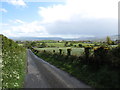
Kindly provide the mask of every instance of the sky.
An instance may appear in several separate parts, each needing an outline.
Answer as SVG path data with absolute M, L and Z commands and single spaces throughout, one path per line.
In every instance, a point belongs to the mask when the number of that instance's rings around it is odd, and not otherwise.
M 118 3 L 120 0 L 1 0 L 0 5 L 0 34 L 2 34 L 8 37 L 56 37 L 71 38 L 90 37 L 99 37 L 104 36 L 117 35 L 118 33 Z

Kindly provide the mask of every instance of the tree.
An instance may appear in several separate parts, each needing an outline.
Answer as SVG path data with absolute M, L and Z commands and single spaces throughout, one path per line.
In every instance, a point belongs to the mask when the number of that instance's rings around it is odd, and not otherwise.
M 106 41 L 108 45 L 112 44 L 112 41 L 110 37 L 108 35 L 106 38 Z
M 73 46 L 76 47 L 76 45 Z
M 34 47 L 36 46 L 36 43 L 35 42 L 31 42 L 31 46 Z
M 70 46 L 73 46 L 73 43 L 70 43 Z
M 43 42 L 41 45 L 42 48 L 46 47 L 46 43 Z
M 68 42 L 65 42 L 65 45 L 63 46 L 67 47 L 68 46 Z
M 31 42 L 29 41 L 25 41 L 24 43 L 24 47 L 29 48 L 31 48 Z
M 79 47 L 82 47 L 82 44 L 78 44 Z

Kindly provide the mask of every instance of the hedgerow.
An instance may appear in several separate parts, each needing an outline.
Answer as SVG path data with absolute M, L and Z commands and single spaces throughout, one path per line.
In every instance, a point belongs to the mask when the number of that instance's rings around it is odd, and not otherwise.
M 22 88 L 23 86 L 25 74 L 26 62 L 26 49 L 20 46 L 18 46 L 18 44 L 13 41 L 14 40 L 9 39 L 6 37 L 2 35 L 0 35 L 1 38 L 2 36 L 2 88 Z
M 120 84 L 120 77 L 119 79 L 120 74 L 120 70 L 119 72 L 120 66 L 120 55 L 119 57 L 120 51 L 120 47 L 112 48 L 114 49 L 109 50 L 105 47 L 102 46 L 94 50 L 94 51 L 93 55 L 88 55 L 91 54 L 87 52 L 89 52 L 89 49 L 86 50 L 84 55 L 83 56 L 79 56 L 67 55 L 57 53 L 53 53 L 44 51 L 40 51 L 36 50 L 33 48 L 30 49 L 39 57 L 61 69 L 68 72 L 69 73 L 79 79 L 91 86 L 95 88 L 120 88 L 119 82 Z

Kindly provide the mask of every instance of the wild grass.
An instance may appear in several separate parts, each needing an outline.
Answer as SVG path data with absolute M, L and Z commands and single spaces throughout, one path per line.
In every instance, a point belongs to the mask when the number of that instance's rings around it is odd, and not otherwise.
M 10 39 L 9 39 L 6 37 L 2 36 L 2 88 L 23 88 L 24 79 L 26 71 L 25 69 L 26 67 L 26 49 L 20 46 Z

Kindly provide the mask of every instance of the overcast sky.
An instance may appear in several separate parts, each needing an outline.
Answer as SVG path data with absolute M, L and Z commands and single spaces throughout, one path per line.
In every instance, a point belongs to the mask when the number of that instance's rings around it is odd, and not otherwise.
M 5 35 L 8 37 L 24 37 L 28 36 L 39 37 L 61 37 L 66 38 L 91 37 L 101 36 L 116 35 L 118 32 L 118 1 L 120 0 L 51 0 L 46 0 L 46 2 L 43 2 L 43 0 L 38 0 L 33 2 L 29 0 L 25 1 L 26 0 L 2 0 L 2 2 L 0 2 L 0 19 L 2 19 L 2 22 L 0 22 L 0 33 Z

